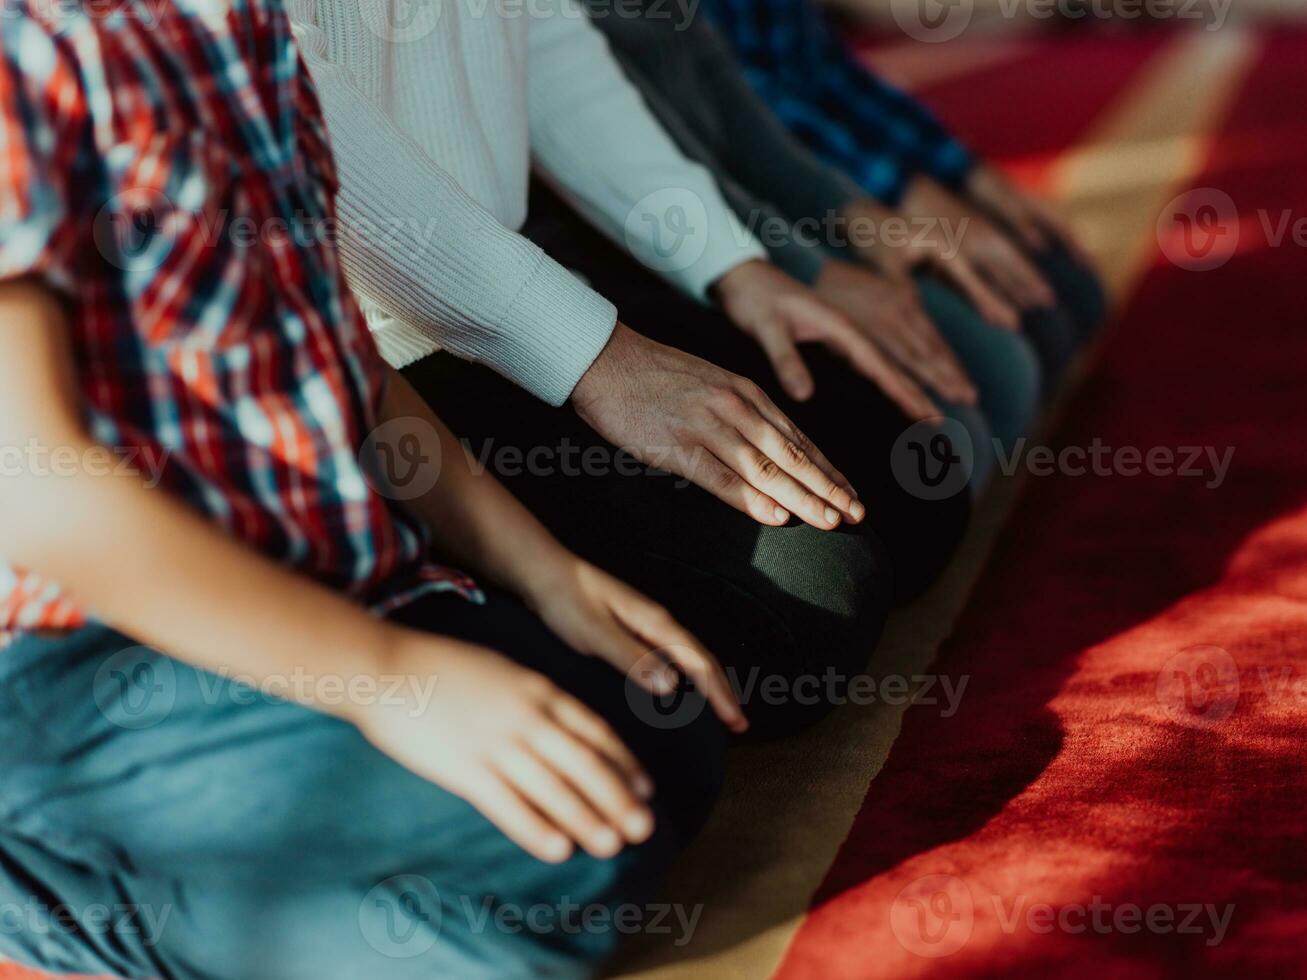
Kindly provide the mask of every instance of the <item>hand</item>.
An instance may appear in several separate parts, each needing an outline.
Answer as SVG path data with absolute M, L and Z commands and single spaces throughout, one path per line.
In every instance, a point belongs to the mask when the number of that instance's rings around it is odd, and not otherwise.
M 968 287 L 955 274 L 954 279 L 973 300 L 982 314 L 993 322 L 1014 329 L 1019 325 L 1015 319 L 996 320 L 986 311 L 984 294 L 996 291 L 1004 304 L 1028 311 L 1051 307 L 1057 300 L 1050 284 L 1015 243 L 985 216 L 928 178 L 918 177 L 911 184 L 903 202 L 904 211 L 915 218 L 932 218 L 953 223 L 964 229 L 958 240 L 958 257 L 966 264 L 969 274 L 963 278 L 977 280 Z M 984 290 L 978 293 L 977 284 Z
M 1081 263 L 1092 267 L 1093 261 L 1080 244 L 1064 220 L 1045 202 L 1019 189 L 994 168 L 989 166 L 978 166 L 967 181 L 967 191 L 971 200 L 982 210 L 987 212 L 1012 230 L 1031 251 L 1039 252 L 1058 244 L 1076 257 Z
M 578 415 L 608 441 L 628 451 L 645 463 L 681 475 L 763 524 L 783 525 L 793 514 L 820 530 L 835 528 L 842 520 L 861 521 L 866 513 L 848 481 L 754 383 L 686 353 L 649 340 L 619 323 L 608 344 L 575 388 L 571 400 Z
M 833 259 L 826 262 L 814 287 L 821 298 L 845 314 L 860 331 L 921 383 L 934 389 L 940 397 L 955 404 L 974 405 L 978 396 L 962 365 L 921 307 L 915 288 L 911 282 L 895 282 L 853 264 Z M 903 385 L 909 386 L 922 401 L 927 397 L 908 378 L 902 378 Z
M 853 368 L 881 388 L 910 418 L 921 419 L 939 415 L 927 397 L 890 365 L 879 349 L 862 334 L 844 314 L 826 304 L 815 293 L 770 264 L 755 260 L 736 266 L 719 280 L 714 289 L 729 319 L 762 346 L 788 395 L 800 401 L 813 395 L 814 382 L 797 348 L 799 343 L 820 342 L 847 360 Z
M 725 674 L 717 660 L 663 608 L 640 593 L 569 552 L 562 549 L 537 565 L 536 576 L 524 597 L 553 632 L 582 654 L 600 657 L 654 694 L 668 694 L 677 688 L 679 678 L 672 664 L 689 677 L 728 727 L 739 734 L 749 727 Z
M 652 781 L 610 727 L 589 708 L 545 678 L 484 647 L 398 628 L 378 669 L 386 675 L 418 677 L 429 682 L 402 686 L 403 691 L 431 691 L 430 698 L 376 699 L 351 709 L 350 719 L 371 742 L 401 765 L 469 802 L 513 841 L 544 862 L 557 863 L 570 858 L 575 843 L 597 858 L 612 857 L 628 843 L 641 843 L 653 833 L 654 815 L 643 802 L 653 795 Z

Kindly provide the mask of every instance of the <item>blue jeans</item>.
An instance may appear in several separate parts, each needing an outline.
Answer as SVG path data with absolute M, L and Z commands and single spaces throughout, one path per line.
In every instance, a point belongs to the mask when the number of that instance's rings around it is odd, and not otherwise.
M 965 298 L 939 280 L 924 275 L 918 280 L 923 307 L 946 341 L 950 344 L 979 391 L 978 406 L 970 407 L 939 402 L 943 413 L 965 427 L 973 446 L 972 492 L 979 493 L 990 480 L 1000 448 L 1009 452 L 1018 438 L 1029 433 L 1042 403 L 1052 397 L 1075 355 L 1087 344 L 1106 315 L 1106 295 L 1096 276 L 1059 247 L 1032 257 L 1058 295 L 1056 307 L 1024 314 L 1019 334 L 999 329 L 985 322 Z
M 492 594 L 485 608 L 448 596 L 434 596 L 396 614 L 407 625 L 483 643 L 548 676 L 605 716 L 648 768 L 658 787 L 654 802 L 658 828 L 650 841 L 606 861 L 579 855 L 556 867 L 528 857 L 467 803 L 389 761 L 348 724 L 171 660 L 99 625 L 56 639 L 24 638 L 0 657 L 0 955 L 50 971 L 144 977 L 286 980 L 445 977 L 588 976 L 600 968 L 625 933 L 653 927 L 651 903 L 673 854 L 704 820 L 719 790 L 725 735 L 701 701 L 689 694 L 672 717 L 652 725 L 645 702 L 627 694 L 623 676 L 605 663 L 572 653 L 516 601 Z M 685 929 L 693 914 L 676 909 L 657 924 Z

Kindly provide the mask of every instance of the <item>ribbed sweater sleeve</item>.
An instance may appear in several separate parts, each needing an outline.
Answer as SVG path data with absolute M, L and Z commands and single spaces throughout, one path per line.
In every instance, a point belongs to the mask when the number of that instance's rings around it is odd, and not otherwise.
M 367 94 L 348 70 L 330 58 L 328 40 L 317 23 L 314 0 L 287 0 L 300 47 L 324 107 L 341 184 L 337 205 L 342 256 L 352 287 L 362 298 L 381 351 L 395 366 L 403 366 L 438 348 L 489 366 L 550 404 L 561 405 L 608 341 L 617 317 L 613 305 L 481 207 Z
M 528 110 L 533 161 L 550 183 L 600 230 L 631 251 L 642 262 L 691 295 L 703 300 L 711 284 L 725 272 L 746 260 L 765 257 L 765 250 L 733 215 L 707 168 L 687 160 L 665 132 L 619 67 L 606 42 L 574 0 L 537 0 L 528 30 Z

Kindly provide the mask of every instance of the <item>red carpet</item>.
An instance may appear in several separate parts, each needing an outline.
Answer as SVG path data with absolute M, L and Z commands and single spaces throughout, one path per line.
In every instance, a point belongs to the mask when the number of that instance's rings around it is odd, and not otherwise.
M 785 980 L 923 976 L 1302 976 L 1307 958 L 1307 848 L 1303 844 L 1307 773 L 1307 335 L 1302 325 L 1307 252 L 1289 242 L 1269 248 L 1256 211 L 1307 218 L 1307 129 L 1301 93 L 1307 89 L 1307 34 L 1274 36 L 1241 93 L 1199 186 L 1220 187 L 1244 214 L 1239 254 L 1217 271 L 1189 273 L 1159 261 L 1112 329 L 1056 443 L 1063 446 L 1235 448 L 1227 478 L 1212 489 L 1201 478 L 1069 475 L 1031 479 L 937 670 L 969 685 L 955 716 L 921 705 L 908 710 L 900 736 L 778 972 Z

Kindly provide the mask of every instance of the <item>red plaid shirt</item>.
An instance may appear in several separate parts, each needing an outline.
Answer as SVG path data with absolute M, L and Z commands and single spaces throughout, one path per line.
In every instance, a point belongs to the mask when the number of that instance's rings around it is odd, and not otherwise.
M 385 369 L 343 278 L 332 239 L 335 179 L 320 109 L 278 0 L 123 0 L 80 5 L 61 0 L 9 0 L 0 63 L 0 279 L 36 275 L 68 300 L 72 343 L 87 422 L 97 441 L 136 463 L 161 462 L 160 483 L 251 547 L 382 610 L 424 591 L 454 588 L 475 599 L 475 587 L 460 574 L 428 562 L 425 530 L 377 490 L 359 453 L 377 417 Z M 41 575 L 0 564 L 0 640 L 21 630 L 75 627 L 87 613 Z M 23 447 L 0 447 L 17 460 Z

